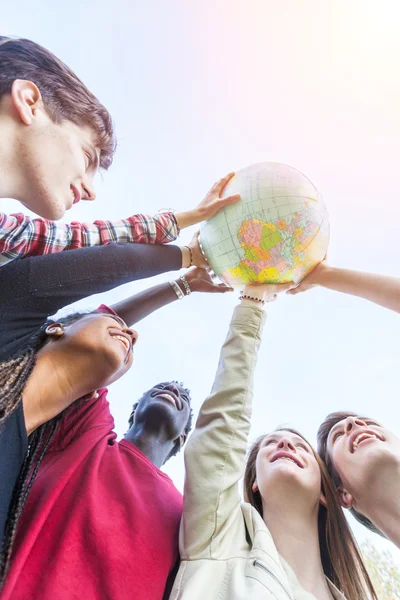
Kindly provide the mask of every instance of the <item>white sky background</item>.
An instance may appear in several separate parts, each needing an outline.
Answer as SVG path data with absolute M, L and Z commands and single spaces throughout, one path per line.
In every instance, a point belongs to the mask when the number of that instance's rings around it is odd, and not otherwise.
M 264 159 L 288 163 L 305 173 L 323 193 L 331 217 L 330 263 L 340 266 L 399 276 L 400 185 L 399 180 L 400 136 L 400 8 L 397 0 L 197 0 L 95 1 L 58 3 L 42 0 L 36 5 L 23 0 L 2 4 L 1 33 L 29 37 L 50 49 L 72 67 L 112 112 L 120 143 L 112 169 L 97 181 L 97 202 L 80 204 L 68 214 L 68 220 L 116 219 L 140 212 L 155 213 L 160 206 L 186 210 L 199 202 L 213 182 L 230 171 Z M 271 309 L 257 368 L 251 440 L 285 422 L 297 428 L 314 443 L 317 426 L 329 411 L 347 408 L 372 416 L 399 432 L 400 316 L 361 300 L 318 289 L 299 296 L 281 298 Z M 195 413 L 209 392 L 237 293 L 228 296 L 194 295 L 160 311 L 137 326 L 140 336 L 133 370 L 111 388 L 110 397 L 119 435 L 124 433 L 132 404 L 144 390 L 161 380 L 180 379 L 192 390 Z M 141 281 L 80 304 L 91 308 L 103 301 L 110 304 L 153 283 Z M 183 481 L 183 456 L 169 461 L 166 470 L 181 489 Z M 2 203 L 6 210 L 21 209 L 12 201 Z M 188 242 L 193 231 L 185 230 L 180 243 Z M 359 541 L 365 538 L 365 530 L 356 528 Z M 165 274 L 153 282 L 171 279 Z

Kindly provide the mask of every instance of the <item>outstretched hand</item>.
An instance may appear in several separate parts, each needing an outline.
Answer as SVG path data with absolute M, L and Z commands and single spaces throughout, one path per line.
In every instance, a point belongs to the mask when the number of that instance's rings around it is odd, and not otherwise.
M 266 302 L 272 302 L 276 300 L 279 293 L 288 292 L 293 289 L 295 285 L 292 281 L 288 283 L 278 284 L 247 285 L 244 289 L 242 295 L 250 298 L 254 298 Z
M 234 176 L 235 174 L 232 172 L 214 184 L 205 197 L 195 208 L 187 211 L 175 213 L 175 218 L 180 229 L 182 229 L 209 219 L 219 212 L 224 207 L 239 201 L 240 197 L 240 194 L 234 194 L 223 198 L 223 193 L 226 186 Z
M 189 285 L 192 292 L 219 293 L 223 293 L 233 291 L 233 289 L 225 284 L 215 282 L 213 273 L 209 269 L 207 270 L 202 268 L 194 267 L 185 274 L 185 277 Z
M 207 260 L 201 248 L 199 238 L 200 233 L 198 230 L 194 235 L 188 246 L 191 250 L 192 260 L 192 266 L 207 268 L 209 267 Z
M 196 209 L 202 217 L 202 221 L 209 219 L 219 212 L 223 207 L 233 204 L 240 199 L 240 194 L 235 194 L 225 197 L 223 195 L 224 190 L 236 173 L 232 172 L 214 184 L 200 204 L 196 208 Z
M 322 278 L 329 268 L 326 259 L 325 259 L 315 267 L 312 272 L 302 280 L 297 286 L 292 289 L 288 290 L 287 294 L 294 295 L 307 291 L 319 285 Z

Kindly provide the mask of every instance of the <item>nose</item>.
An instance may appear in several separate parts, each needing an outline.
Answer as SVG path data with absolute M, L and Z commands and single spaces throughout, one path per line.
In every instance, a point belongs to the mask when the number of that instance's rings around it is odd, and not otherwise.
M 125 333 L 130 336 L 132 345 L 132 347 L 136 344 L 138 337 L 138 335 L 136 331 L 132 329 L 128 328 L 124 328 L 126 329 L 123 329 L 124 333 Z
M 86 175 L 81 185 L 82 189 L 82 200 L 92 201 L 96 199 L 96 194 L 92 178 Z
M 367 425 L 365 421 L 358 417 L 347 417 L 345 421 L 345 432 L 348 436 L 353 431 L 355 427 L 359 426 L 360 427 L 366 427 Z
M 179 388 L 172 382 L 171 382 L 166 386 L 166 390 L 167 389 L 172 392 L 176 395 L 179 396 Z
M 295 447 L 292 443 L 289 438 L 285 437 L 282 437 L 277 446 L 278 451 L 279 450 L 290 450 L 290 451 L 295 453 L 296 452 L 296 448 Z

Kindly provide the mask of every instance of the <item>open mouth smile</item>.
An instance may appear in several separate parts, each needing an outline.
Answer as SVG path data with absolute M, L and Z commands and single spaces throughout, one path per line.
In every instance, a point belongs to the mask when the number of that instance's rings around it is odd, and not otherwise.
M 304 467 L 298 458 L 293 454 L 287 452 L 281 451 L 283 452 L 277 452 L 270 461 L 272 463 L 277 461 L 278 460 L 284 460 L 289 461 L 293 463 L 300 468 L 304 469 Z
M 110 331 L 110 336 L 115 339 L 121 344 L 122 344 L 126 351 L 126 360 L 132 351 L 134 343 L 136 340 L 132 339 L 131 336 L 129 336 L 121 332 L 122 333 L 111 333 Z
M 181 402 L 180 402 L 176 396 L 171 393 L 167 392 L 161 392 L 159 393 L 154 395 L 154 397 L 158 398 L 162 398 L 167 401 L 174 405 L 177 410 L 181 410 L 182 408 Z
M 373 431 L 369 430 L 370 431 L 363 431 L 357 434 L 357 432 L 351 436 L 350 441 L 350 452 L 353 453 L 357 450 L 358 446 L 363 442 L 370 439 L 374 439 L 384 441 L 384 437 L 380 435 Z

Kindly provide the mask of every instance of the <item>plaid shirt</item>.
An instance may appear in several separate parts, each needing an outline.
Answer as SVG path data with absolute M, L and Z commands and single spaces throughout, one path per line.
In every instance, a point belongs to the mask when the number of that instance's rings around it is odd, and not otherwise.
M 61 224 L 40 218 L 32 219 L 21 213 L 7 215 L 0 212 L 0 267 L 18 258 L 52 253 L 97 245 L 105 245 L 112 242 L 127 243 L 143 243 L 164 244 L 175 240 L 179 234 L 179 228 L 172 212 L 163 212 L 154 216 L 142 215 L 137 215 L 118 221 L 96 221 L 91 224 L 73 222 L 69 224 Z

